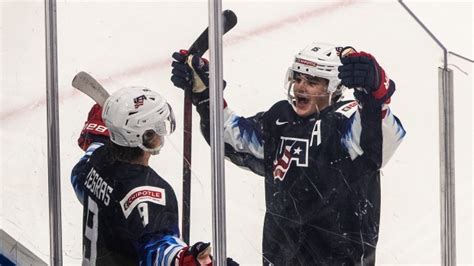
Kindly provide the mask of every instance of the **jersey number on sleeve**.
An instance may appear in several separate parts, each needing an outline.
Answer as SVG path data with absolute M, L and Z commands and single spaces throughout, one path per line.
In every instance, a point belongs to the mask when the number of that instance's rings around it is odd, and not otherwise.
M 85 241 L 84 246 L 83 265 L 89 265 L 93 266 L 96 264 L 97 252 L 98 225 L 98 213 L 99 211 L 97 203 L 90 197 L 88 197 L 88 209 L 85 227 L 84 237 L 89 241 Z
M 148 208 L 148 204 L 146 203 L 141 203 L 137 205 L 139 213 L 139 214 L 142 220 L 143 227 L 147 227 L 145 226 L 149 223 Z

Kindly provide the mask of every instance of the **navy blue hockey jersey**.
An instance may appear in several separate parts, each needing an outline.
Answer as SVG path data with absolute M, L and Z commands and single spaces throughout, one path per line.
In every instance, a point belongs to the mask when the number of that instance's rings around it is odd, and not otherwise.
M 353 100 L 340 100 L 317 114 L 304 118 L 298 116 L 287 101 L 281 101 L 273 105 L 269 110 L 247 118 L 235 115 L 228 107 L 224 109 L 224 136 L 226 156 L 234 163 L 265 177 L 265 189 L 266 209 L 263 238 L 263 264 L 286 265 L 336 265 L 373 264 L 375 260 L 375 248 L 377 243 L 380 212 L 380 169 L 387 162 L 401 142 L 405 132 L 399 120 L 391 112 L 387 105 L 359 108 L 359 104 Z M 209 109 L 205 94 L 194 94 L 194 100 L 201 118 L 201 128 L 205 138 L 209 142 Z
M 71 181 L 79 201 L 83 204 L 83 265 L 169 265 L 178 251 L 187 245 L 179 239 L 177 199 L 171 186 L 152 169 L 147 166 L 117 161 L 110 161 L 106 147 L 99 143 L 92 143 L 84 156 L 72 170 Z

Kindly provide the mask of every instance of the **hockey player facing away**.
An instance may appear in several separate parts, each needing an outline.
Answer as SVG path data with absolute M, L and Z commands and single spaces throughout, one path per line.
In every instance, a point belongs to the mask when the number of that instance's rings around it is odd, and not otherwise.
M 224 138 L 227 157 L 237 165 L 247 167 L 257 174 L 265 177 L 265 190 L 266 210 L 263 233 L 263 265 L 374 265 L 378 237 L 380 210 L 380 170 L 387 162 L 401 142 L 405 132 L 399 120 L 392 113 L 388 105 L 395 90 L 395 83 L 387 77 L 373 56 L 367 53 L 323 43 L 313 43 L 296 55 L 287 73 L 285 88 L 289 100 L 279 101 L 268 110 L 247 118 L 236 115 L 224 104 Z M 188 54 L 184 49 L 173 54 L 172 73 L 171 81 L 179 88 L 193 87 L 193 102 L 200 116 L 203 136 L 209 141 L 209 118 L 208 65 L 206 61 Z M 355 98 L 350 99 L 352 90 L 347 89 L 352 87 Z M 349 55 L 341 57 L 344 51 Z
M 87 152 L 72 170 L 71 181 L 78 198 L 84 207 L 83 216 L 83 265 L 211 265 L 209 243 L 198 242 L 189 247 L 179 239 L 177 200 L 173 188 L 148 165 L 150 156 L 158 154 L 164 143 L 164 136 L 172 133 L 175 128 L 175 119 L 171 107 L 161 95 L 144 87 L 126 87 L 112 94 L 105 103 L 103 109 L 97 104 L 93 106 L 78 141 L 79 146 Z

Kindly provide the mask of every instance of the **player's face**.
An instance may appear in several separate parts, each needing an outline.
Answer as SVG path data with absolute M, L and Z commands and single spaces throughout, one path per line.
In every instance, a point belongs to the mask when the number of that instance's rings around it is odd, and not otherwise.
M 294 84 L 293 91 L 295 98 L 295 108 L 298 115 L 302 117 L 306 117 L 311 115 L 323 109 L 329 105 L 329 94 L 327 91 L 328 84 L 328 80 L 321 78 L 308 76 L 308 75 L 297 73 L 294 78 Z

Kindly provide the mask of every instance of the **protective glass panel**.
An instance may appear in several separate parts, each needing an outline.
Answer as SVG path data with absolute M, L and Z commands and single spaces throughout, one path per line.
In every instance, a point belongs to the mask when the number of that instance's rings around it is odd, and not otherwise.
M 381 264 L 439 264 L 441 257 L 440 219 L 438 69 L 442 65 L 443 55 L 439 47 L 398 2 L 316 1 L 231 1 L 223 3 L 223 9 L 232 9 L 238 16 L 238 25 L 225 35 L 223 64 L 226 87 L 224 94 L 229 109 L 246 119 L 226 119 L 226 142 L 240 152 L 231 154 L 225 164 L 226 200 L 226 231 L 227 255 L 242 265 L 261 265 L 262 261 L 279 265 L 307 265 L 363 261 Z M 171 234 L 181 227 L 183 192 L 183 91 L 170 83 L 172 54 L 180 49 L 187 49 L 208 24 L 208 4 L 204 1 L 58 1 L 57 5 L 61 163 L 62 243 L 64 265 L 80 265 L 84 259 L 100 261 L 105 239 L 113 240 L 113 249 L 121 250 L 114 260 L 129 262 L 129 257 L 136 259 L 136 243 L 150 243 L 152 237 L 143 237 L 146 233 L 160 231 L 162 235 Z M 25 264 L 50 262 L 48 200 L 48 171 L 46 107 L 45 94 L 44 3 L 39 1 L 22 2 L 2 1 L 2 48 L 0 223 L 0 264 L 10 262 Z M 378 175 L 372 170 L 374 161 L 356 159 L 370 157 L 370 150 L 388 152 L 381 139 L 361 138 L 361 128 L 350 127 L 353 138 L 335 141 L 336 136 L 346 129 L 330 127 L 325 120 L 293 120 L 292 107 L 270 110 L 275 103 L 287 100 L 285 76 L 297 53 L 314 41 L 352 47 L 372 54 L 397 86 L 388 112 L 398 117 L 406 132 L 403 140 Z M 71 86 L 72 79 L 80 71 L 90 72 L 111 94 L 124 86 L 145 86 L 161 94 L 173 108 L 176 120 L 176 131 L 167 137 L 159 154 L 151 157 L 148 164 L 167 183 L 142 183 L 144 160 L 133 160 L 133 167 L 118 166 L 114 171 L 124 177 L 137 179 L 108 182 L 101 171 L 110 166 L 110 161 L 95 160 L 98 172 L 89 171 L 79 180 L 71 177 L 71 171 L 85 153 L 78 145 L 78 139 L 94 101 Z M 454 108 L 456 195 L 456 243 L 458 264 L 472 264 L 472 63 L 448 53 L 448 67 L 454 71 Z M 193 106 L 191 184 L 190 243 L 212 242 L 212 194 L 210 148 L 201 133 L 200 117 Z M 450 52 L 472 59 L 472 3 L 418 3 L 406 3 Z M 87 126 L 97 134 L 93 141 L 104 142 L 108 137 L 96 118 L 101 112 L 94 112 Z M 341 119 L 354 117 L 353 105 L 347 111 L 338 108 Z M 126 224 L 131 226 L 128 230 L 109 231 L 103 228 L 120 228 Z M 86 192 L 77 195 L 71 181 Z M 103 210 L 108 206 L 115 208 L 105 216 Z M 264 123 L 265 135 L 260 134 L 260 122 Z M 142 240 L 134 242 L 118 241 L 126 238 Z M 262 117 L 254 115 L 263 111 L 269 111 Z M 80 147 L 86 147 L 89 142 L 83 140 Z M 183 243 L 166 240 L 178 246 Z

